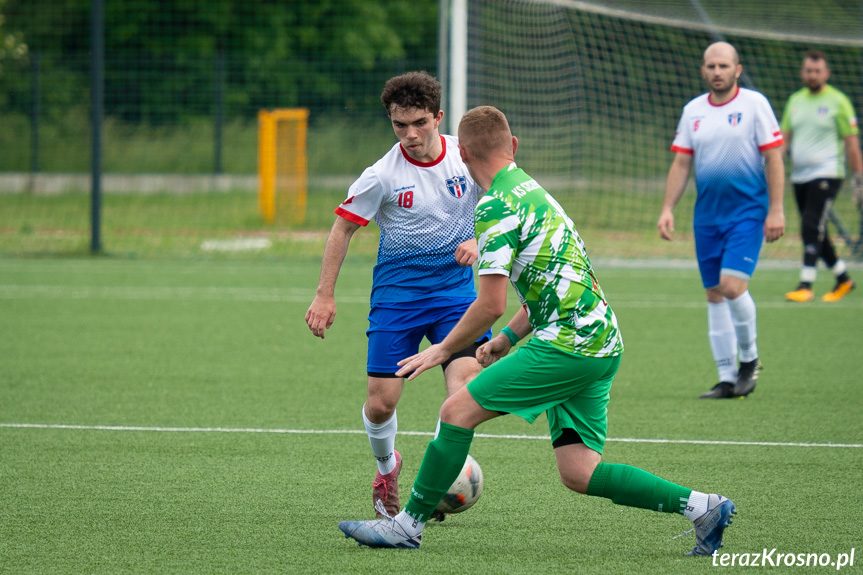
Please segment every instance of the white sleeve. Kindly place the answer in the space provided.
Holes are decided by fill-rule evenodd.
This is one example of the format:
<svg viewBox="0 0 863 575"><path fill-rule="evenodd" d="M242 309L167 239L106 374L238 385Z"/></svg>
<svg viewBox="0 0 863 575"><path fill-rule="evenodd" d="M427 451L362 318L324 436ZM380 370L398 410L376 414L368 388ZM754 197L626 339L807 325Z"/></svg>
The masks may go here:
<svg viewBox="0 0 863 575"><path fill-rule="evenodd" d="M347 197L335 211L336 214L362 226L366 226L379 210L383 197L383 187L380 179L377 175L374 166L366 169L360 177L350 186Z"/></svg>
<svg viewBox="0 0 863 575"><path fill-rule="evenodd" d="M692 154L694 150L689 129L689 123L687 117L687 109L685 106L681 115L671 147L671 151Z"/></svg>
<svg viewBox="0 0 863 575"><path fill-rule="evenodd" d="M758 93L755 106L756 118L756 132L755 137L758 148L762 151L782 145L783 141L782 133L778 122L771 106L767 98Z"/></svg>

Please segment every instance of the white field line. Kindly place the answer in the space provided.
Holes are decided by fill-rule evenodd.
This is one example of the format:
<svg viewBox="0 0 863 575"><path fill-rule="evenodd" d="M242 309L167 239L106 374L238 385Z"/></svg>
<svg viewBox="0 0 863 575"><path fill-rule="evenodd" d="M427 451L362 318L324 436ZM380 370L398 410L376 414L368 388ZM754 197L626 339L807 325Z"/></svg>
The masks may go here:
<svg viewBox="0 0 863 575"><path fill-rule="evenodd" d="M0 423L0 428L19 429L73 430L158 432L169 433L230 433L263 434L314 435L365 435L365 430L337 429L328 430L308 429L245 428L205 427L177 427L53 424L29 423ZM776 442L676 439L623 438L607 438L607 442L659 444L684 444L738 446L799 447L829 448L863 448L863 444L845 443ZM549 441L550 437L545 435L495 434L476 433L475 437L494 439L527 440L540 440ZM399 431L398 435L411 436L433 436L433 432L407 431Z"/></svg>
<svg viewBox="0 0 863 575"><path fill-rule="evenodd" d="M272 246L272 241L267 238L236 238L238 239L220 240L218 239L206 240L202 242L201 247L202 251L220 251L227 252L248 251L268 249Z"/></svg>

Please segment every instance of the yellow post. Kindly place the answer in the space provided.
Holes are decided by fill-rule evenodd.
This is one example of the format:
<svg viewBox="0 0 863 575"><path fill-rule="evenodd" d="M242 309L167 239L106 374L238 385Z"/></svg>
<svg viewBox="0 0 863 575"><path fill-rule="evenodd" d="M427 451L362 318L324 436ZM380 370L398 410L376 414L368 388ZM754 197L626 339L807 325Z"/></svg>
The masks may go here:
<svg viewBox="0 0 863 575"><path fill-rule="evenodd" d="M292 223L301 223L305 220L307 185L307 155L306 142L309 111L305 109L279 109L271 111L261 110L259 114L259 199L260 211L267 223L274 223L277 218Z"/></svg>
<svg viewBox="0 0 863 575"><path fill-rule="evenodd" d="M275 221L275 157L274 124L272 116L267 110L260 110L258 114L259 127L258 144L259 197L259 210L266 223L271 224Z"/></svg>

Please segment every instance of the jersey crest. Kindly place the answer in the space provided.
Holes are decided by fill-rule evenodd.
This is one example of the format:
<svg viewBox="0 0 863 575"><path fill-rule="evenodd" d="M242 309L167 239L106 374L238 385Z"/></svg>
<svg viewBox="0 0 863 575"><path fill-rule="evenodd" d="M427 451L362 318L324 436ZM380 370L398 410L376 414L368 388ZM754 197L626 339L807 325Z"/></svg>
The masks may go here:
<svg viewBox="0 0 863 575"><path fill-rule="evenodd" d="M742 113L738 112L734 113L732 113L728 115L728 121L731 126L736 126L740 123L742 115Z"/></svg>
<svg viewBox="0 0 863 575"><path fill-rule="evenodd" d="M456 177L445 180L447 189L452 196L456 198L460 198L467 192L467 179L463 176L456 176Z"/></svg>

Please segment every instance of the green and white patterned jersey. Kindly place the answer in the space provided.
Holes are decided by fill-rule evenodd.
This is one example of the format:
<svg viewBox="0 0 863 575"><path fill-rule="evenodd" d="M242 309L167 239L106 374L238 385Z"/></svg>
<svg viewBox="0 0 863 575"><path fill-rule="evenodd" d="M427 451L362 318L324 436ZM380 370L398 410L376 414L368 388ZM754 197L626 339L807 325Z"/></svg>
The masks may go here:
<svg viewBox="0 0 863 575"><path fill-rule="evenodd" d="M790 96L786 105L781 122L781 131L791 133L791 156L793 163L791 178L793 183L804 183L820 178L837 178L841 179L845 177L845 151L843 137L858 134L857 122L853 108L847 97L840 91L828 84L817 94L812 94L807 87L799 90Z"/></svg>
<svg viewBox="0 0 863 575"><path fill-rule="evenodd" d="M479 250L478 271L480 275L501 274L509 277L527 311L534 336L565 352L588 357L607 357L620 355L624 349L616 317L596 280L583 243L571 220L553 197L533 179L513 163L496 174L489 191L480 199L475 212L475 225Z"/></svg>

